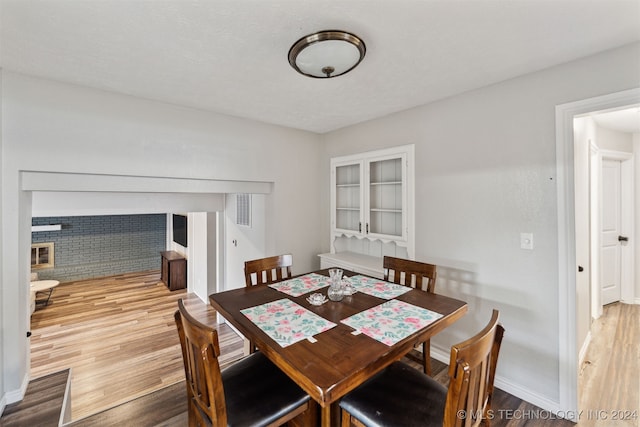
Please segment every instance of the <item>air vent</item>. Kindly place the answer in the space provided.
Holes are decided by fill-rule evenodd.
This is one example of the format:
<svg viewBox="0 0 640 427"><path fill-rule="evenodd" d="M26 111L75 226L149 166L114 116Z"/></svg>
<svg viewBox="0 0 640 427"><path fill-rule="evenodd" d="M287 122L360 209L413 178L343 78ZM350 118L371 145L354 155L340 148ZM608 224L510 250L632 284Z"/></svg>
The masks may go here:
<svg viewBox="0 0 640 427"><path fill-rule="evenodd" d="M236 224L249 227L251 226L251 194L241 193L243 194L237 194L236 199Z"/></svg>

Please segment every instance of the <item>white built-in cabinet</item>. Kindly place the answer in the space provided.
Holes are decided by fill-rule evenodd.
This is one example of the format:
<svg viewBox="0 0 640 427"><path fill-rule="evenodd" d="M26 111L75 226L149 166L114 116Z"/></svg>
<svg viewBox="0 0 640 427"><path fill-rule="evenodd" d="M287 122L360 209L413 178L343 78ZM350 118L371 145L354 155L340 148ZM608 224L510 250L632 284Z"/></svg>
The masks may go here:
<svg viewBox="0 0 640 427"><path fill-rule="evenodd" d="M326 268L333 265L361 272L378 276L382 274L382 256L388 255L412 258L414 249L413 237L414 231L413 216L414 202L414 145L407 145L331 159L331 254L321 254L321 267Z"/></svg>

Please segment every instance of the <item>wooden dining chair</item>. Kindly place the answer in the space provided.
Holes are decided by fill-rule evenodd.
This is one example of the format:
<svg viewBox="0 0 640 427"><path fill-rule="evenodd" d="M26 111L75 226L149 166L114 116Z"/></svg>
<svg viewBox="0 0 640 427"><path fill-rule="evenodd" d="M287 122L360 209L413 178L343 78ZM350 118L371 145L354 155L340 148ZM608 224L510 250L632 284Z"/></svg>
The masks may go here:
<svg viewBox="0 0 640 427"><path fill-rule="evenodd" d="M380 373L344 397L340 402L342 427L348 427L352 425L370 427L383 426L462 427L478 427L483 421L488 427L490 418L491 402L496 366L504 329L498 322L499 314L497 310L493 310L493 315L488 325L473 337L452 347L449 368L449 387L445 387L430 377L401 362L395 362Z"/></svg>
<svg viewBox="0 0 640 427"><path fill-rule="evenodd" d="M291 277L292 254L283 254L254 260L246 261L244 269L245 277L245 286L249 287L257 285L276 283ZM249 340L249 353L254 353L258 349L253 341Z"/></svg>
<svg viewBox="0 0 640 427"><path fill-rule="evenodd" d="M175 318L181 345L185 372L187 389L189 426L274 426L281 425L302 414L310 408L310 397L274 365L260 352L250 355L221 371L218 358L220 354L218 335L216 330L197 321L186 310L182 300L179 300Z"/></svg>
<svg viewBox="0 0 640 427"><path fill-rule="evenodd" d="M291 253L269 257L247 261L246 260L244 269L245 275L245 283L246 287L250 287L254 285L267 284L275 283L291 277L292 257ZM252 280L255 276L255 282Z"/></svg>
<svg viewBox="0 0 640 427"><path fill-rule="evenodd" d="M435 286L437 273L435 265L421 262L387 256L383 258L384 281L387 281L411 287L431 293L435 293ZM424 372L428 375L432 375L431 359L430 354L430 340L427 340L422 343L422 352L421 356L417 356L413 353L408 353L407 357L422 364Z"/></svg>

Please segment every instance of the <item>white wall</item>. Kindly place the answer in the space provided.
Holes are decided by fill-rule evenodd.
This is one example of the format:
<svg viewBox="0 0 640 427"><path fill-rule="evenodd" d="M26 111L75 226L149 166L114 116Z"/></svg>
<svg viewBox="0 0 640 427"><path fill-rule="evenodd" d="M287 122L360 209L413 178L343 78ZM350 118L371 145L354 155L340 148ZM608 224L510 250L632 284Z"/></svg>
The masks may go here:
<svg viewBox="0 0 640 427"><path fill-rule="evenodd" d="M329 157L410 143L416 143L416 259L440 265L437 291L469 302L469 313L459 322L431 341L437 349L448 351L449 346L473 334L488 321L492 308L499 308L506 333L498 366L498 386L537 405L558 410L559 395L559 316L563 309L558 304L559 286L555 119L555 105L638 87L640 72L640 44L625 47L545 70L325 135L327 150L324 160L325 182L329 182ZM519 248L521 231L534 234L534 251ZM328 185L323 192L324 205L329 206Z"/></svg>
<svg viewBox="0 0 640 427"><path fill-rule="evenodd" d="M266 213L267 195L255 194L250 195L251 226L236 225L236 210L237 194L228 194L226 198L225 221L225 230L224 237L227 247L226 255L227 282L224 290L240 288L245 285L244 266L244 261L280 254L272 249L268 242L268 234ZM297 261L294 257L294 265Z"/></svg>
<svg viewBox="0 0 640 427"><path fill-rule="evenodd" d="M224 251L218 254L218 246L219 242L218 235L218 216L222 214L222 212L207 212L207 222L206 224L208 232L207 247L207 282L205 296L205 302L208 302L208 295L217 292L217 286L218 280L222 281L223 277L218 277L220 274L218 267L219 256L223 257Z"/></svg>
<svg viewBox="0 0 640 427"><path fill-rule="evenodd" d="M193 292L204 302L208 303L208 279L209 275L208 271L209 263L208 256L209 238L216 238L215 230L208 230L208 216L207 212L192 212L188 214L188 234L187 263L188 288L189 292Z"/></svg>
<svg viewBox="0 0 640 427"><path fill-rule="evenodd" d="M169 177L198 184L199 180L250 181L271 183L273 203L269 205L269 234L273 250L295 253L297 272L318 268L317 254L324 236L314 225L326 221L318 196L313 192L322 178L318 159L322 151L319 137L314 134L66 84L11 73L4 70L2 74L2 143L3 153L1 217L4 249L0 263L2 292L1 342L3 383L0 395L19 399L28 379L29 343L25 337L29 326L28 303L28 282L32 191L19 191L26 186L22 178L35 174L20 171L38 171L64 173L64 185L57 191L72 192L85 187L87 177L99 176L116 182L115 193L151 186L150 192L171 191L166 188L153 187L157 177ZM141 179L146 185L135 184Z"/></svg>
<svg viewBox="0 0 640 427"><path fill-rule="evenodd" d="M160 213L197 211L198 212L213 212L224 209L224 196L220 194L203 193L199 194L126 192L117 193L109 192L47 192L33 191L32 196L33 217L59 216L108 215Z"/></svg>
<svg viewBox="0 0 640 427"><path fill-rule="evenodd" d="M633 153L633 138L632 134L608 129L598 126L596 126L596 138L598 147L603 150L617 151L620 152Z"/></svg>

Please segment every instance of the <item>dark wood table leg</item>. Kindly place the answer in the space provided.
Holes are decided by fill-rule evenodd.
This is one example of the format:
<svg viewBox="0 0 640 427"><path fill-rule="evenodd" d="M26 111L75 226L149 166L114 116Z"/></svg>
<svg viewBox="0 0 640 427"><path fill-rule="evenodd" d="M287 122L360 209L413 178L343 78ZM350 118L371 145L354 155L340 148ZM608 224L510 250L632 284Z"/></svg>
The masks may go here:
<svg viewBox="0 0 640 427"><path fill-rule="evenodd" d="M339 426L341 422L340 415L340 408L338 402L335 402L325 407L321 407L321 422L320 424L322 427Z"/></svg>

